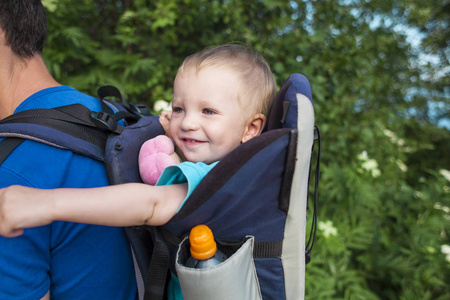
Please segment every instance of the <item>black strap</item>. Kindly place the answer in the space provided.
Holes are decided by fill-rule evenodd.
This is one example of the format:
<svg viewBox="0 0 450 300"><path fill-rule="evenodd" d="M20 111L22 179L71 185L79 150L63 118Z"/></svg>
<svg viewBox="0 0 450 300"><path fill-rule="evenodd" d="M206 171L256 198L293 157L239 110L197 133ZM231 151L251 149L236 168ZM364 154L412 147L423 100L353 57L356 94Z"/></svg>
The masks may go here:
<svg viewBox="0 0 450 300"><path fill-rule="evenodd" d="M160 300L164 299L164 295L167 278L168 274L169 266L169 251L161 232L158 227L152 227L149 229L153 232L155 239L154 247L153 252L148 271L147 278L145 283L145 287L144 300Z"/></svg>
<svg viewBox="0 0 450 300"><path fill-rule="evenodd" d="M123 132L123 127L118 125L116 120L109 114L101 112L93 112L86 107L80 104L75 104L49 109L35 109L23 111L12 115L0 121L0 125L10 123L34 124L52 128L85 141L101 149L105 148L107 138L110 132L119 133ZM33 139L45 143L46 139L44 135L30 133L28 134L23 134L23 138ZM15 137L20 136L20 134L13 133L9 134L1 134L4 136Z"/></svg>
<svg viewBox="0 0 450 300"><path fill-rule="evenodd" d="M97 90L97 94L102 103L106 102L107 103L114 106L113 102L106 97L114 97L121 100L120 104L128 111L121 111L117 109L118 113L114 116L116 120L125 119L129 122L133 123L133 120L136 121L142 116L147 116L151 115L149 110L146 106L142 104L138 104L131 101L129 102L126 101L119 89L113 86L102 86Z"/></svg>
<svg viewBox="0 0 450 300"><path fill-rule="evenodd" d="M253 249L253 256L256 258L281 258L282 250L282 245L283 241L255 241ZM165 241L175 246L177 246L181 243L183 239L175 235L163 227L158 228L161 237ZM237 249L232 250L235 245L240 245L242 241L220 240L217 242L226 247L230 247L231 252L224 250L225 254L233 254Z"/></svg>
<svg viewBox="0 0 450 300"><path fill-rule="evenodd" d="M8 156L24 141L24 139L18 138L6 138L1 141L0 142L0 166Z"/></svg>
<svg viewBox="0 0 450 300"><path fill-rule="evenodd" d="M315 175L315 186L314 195L313 216L310 234L308 241L305 248L305 264L309 263L311 259L311 252L315 242L317 226L317 213L318 191L319 187L320 167L321 144L321 140L319 128L316 126L314 126L314 140L317 140L318 144L318 150L316 166ZM313 156L313 150L311 154Z"/></svg>
<svg viewBox="0 0 450 300"><path fill-rule="evenodd" d="M114 97L121 100L121 104L125 107L128 108L128 104L125 100L125 99L119 89L114 86L108 85L104 86L101 86L101 87L97 89L97 94L99 99L102 101L106 98L109 97Z"/></svg>
<svg viewBox="0 0 450 300"><path fill-rule="evenodd" d="M80 104L74 104L48 109L33 109L20 112L0 120L0 124L13 123L22 123L35 124L55 129L85 141L101 149L105 149L107 139L110 133L120 134L123 130L123 126L118 125L118 121L124 119L126 123L133 124L140 118L139 114L131 113L136 111L142 114L145 113L143 106L139 106L133 103L133 107L138 106L138 110L134 109L130 111L130 106L126 101L118 89L112 86L105 86L98 89L98 93L102 108L102 112L95 112ZM27 134L13 133L2 133L0 137L5 137L0 148L0 165L9 155L20 143L19 143L11 137L19 137L25 139L30 139L49 144L55 146L55 143L51 143L46 140L45 134L40 137L35 137L32 131ZM113 102L104 97L112 96L121 99L120 105L129 111L124 111L117 109L117 113L107 104L109 103L114 106Z"/></svg>
<svg viewBox="0 0 450 300"><path fill-rule="evenodd" d="M282 181L279 198L279 209L287 213L289 209L291 190L293 182L293 178L295 169L295 165L297 153L297 148L298 130L292 130L289 138L289 142L287 148L287 152L286 161L284 166L285 170Z"/></svg>
<svg viewBox="0 0 450 300"><path fill-rule="evenodd" d="M101 100L100 102L102 110L102 111L107 113L111 115L113 115L114 114L114 110L109 106L111 105L108 105L109 102L105 100Z"/></svg>
<svg viewBox="0 0 450 300"><path fill-rule="evenodd" d="M94 112L83 105L79 104L75 104L49 109L35 109L23 111L12 115L0 121L0 124L7 123L27 123L40 124L46 126L46 122L51 125L47 127L51 127L59 121L70 124L83 125L89 127L98 128L119 134L123 131L123 127L117 125L117 121L112 116L107 113L101 112Z"/></svg>
<svg viewBox="0 0 450 300"><path fill-rule="evenodd" d="M120 111L116 113L111 116L117 121L119 121L123 119L127 121L128 123L132 124L138 121L139 119L140 118L136 115L127 111Z"/></svg>
<svg viewBox="0 0 450 300"><path fill-rule="evenodd" d="M281 258L282 250L282 241L255 241L254 243L254 247L253 254L254 258Z"/></svg>

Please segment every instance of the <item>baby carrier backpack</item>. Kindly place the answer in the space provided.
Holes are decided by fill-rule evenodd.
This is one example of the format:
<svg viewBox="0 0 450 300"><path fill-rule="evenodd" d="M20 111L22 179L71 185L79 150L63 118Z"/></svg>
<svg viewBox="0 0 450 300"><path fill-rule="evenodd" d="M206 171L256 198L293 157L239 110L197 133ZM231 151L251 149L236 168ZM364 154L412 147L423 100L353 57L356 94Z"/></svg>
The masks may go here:
<svg viewBox="0 0 450 300"><path fill-rule="evenodd" d="M302 74L292 74L280 89L269 117L267 127L264 133L239 146L216 165L204 178L178 213L165 225L160 227L144 226L125 228L132 248L135 262L140 299L166 299L169 279L173 272L180 281L184 299L289 299L304 299L305 265L309 260L315 237L317 196L320 153L320 134L314 123L314 111L309 81ZM91 112L83 106L75 105L53 109L38 109L15 114L0 122L0 137L8 137L0 142L0 164L23 139L32 139L75 152L105 162L110 184L141 181L138 170L138 154L141 144L146 140L164 133L157 116L141 116L146 114L143 107L126 103L118 90L112 87L104 87L99 90L99 98L109 105L100 112ZM200 223L211 227L220 250L229 257L224 263L209 269L192 269L184 266L189 254L189 241L187 237L191 229ZM306 242L306 216L315 140L319 140L315 181L314 206L310 236ZM110 96L122 99L121 103L108 100Z"/></svg>

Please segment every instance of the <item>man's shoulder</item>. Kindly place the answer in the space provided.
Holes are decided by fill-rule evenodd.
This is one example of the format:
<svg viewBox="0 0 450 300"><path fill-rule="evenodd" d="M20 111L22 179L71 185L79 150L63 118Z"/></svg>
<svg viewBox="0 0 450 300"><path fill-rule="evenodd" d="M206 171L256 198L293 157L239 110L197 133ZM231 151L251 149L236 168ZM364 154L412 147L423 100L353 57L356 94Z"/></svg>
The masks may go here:
<svg viewBox="0 0 450 300"><path fill-rule="evenodd" d="M5 186L13 184L17 184L44 188L48 188L75 184L72 186L82 186L89 185L89 183L84 183L82 177L90 177L94 185L106 185L107 181L104 169L104 164L89 158L74 153L68 150L61 149L30 140L26 140L13 151L0 167L1 173L5 175L0 178L0 186ZM44 89L30 96L17 108L15 112L38 108L51 108L73 104L83 104L92 110L101 109L100 101L69 86L60 86ZM91 172L94 176L88 176Z"/></svg>
<svg viewBox="0 0 450 300"><path fill-rule="evenodd" d="M17 108L15 112L32 109L39 108L51 108L68 105L75 104L82 104L86 106L92 110L98 110L101 108L100 101L96 98L85 93L79 91L74 88L67 86L57 86L55 87L50 87L39 91L30 96L21 103Z"/></svg>

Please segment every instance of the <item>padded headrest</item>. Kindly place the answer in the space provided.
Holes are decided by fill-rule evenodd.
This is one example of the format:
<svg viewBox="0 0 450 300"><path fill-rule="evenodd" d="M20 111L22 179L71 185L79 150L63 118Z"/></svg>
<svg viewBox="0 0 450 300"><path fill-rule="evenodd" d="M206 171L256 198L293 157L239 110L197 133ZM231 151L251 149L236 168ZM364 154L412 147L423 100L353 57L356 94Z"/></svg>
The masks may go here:
<svg viewBox="0 0 450 300"><path fill-rule="evenodd" d="M269 116L267 130L282 128L297 128L298 113L297 94L301 94L307 97L312 102L312 96L310 84L307 78L303 74L295 73L290 75L281 88L277 95Z"/></svg>

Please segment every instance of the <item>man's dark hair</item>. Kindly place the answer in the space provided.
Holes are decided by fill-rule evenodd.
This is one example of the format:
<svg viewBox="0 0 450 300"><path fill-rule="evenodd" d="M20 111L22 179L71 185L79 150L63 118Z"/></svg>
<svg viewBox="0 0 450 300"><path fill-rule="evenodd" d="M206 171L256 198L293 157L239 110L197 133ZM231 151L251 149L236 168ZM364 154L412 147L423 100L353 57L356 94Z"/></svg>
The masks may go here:
<svg viewBox="0 0 450 300"><path fill-rule="evenodd" d="M34 56L35 53L42 53L45 38L47 30L47 21L44 8L40 0L0 0L0 27L4 32L7 46L10 46L13 52L18 55L25 58Z"/></svg>

